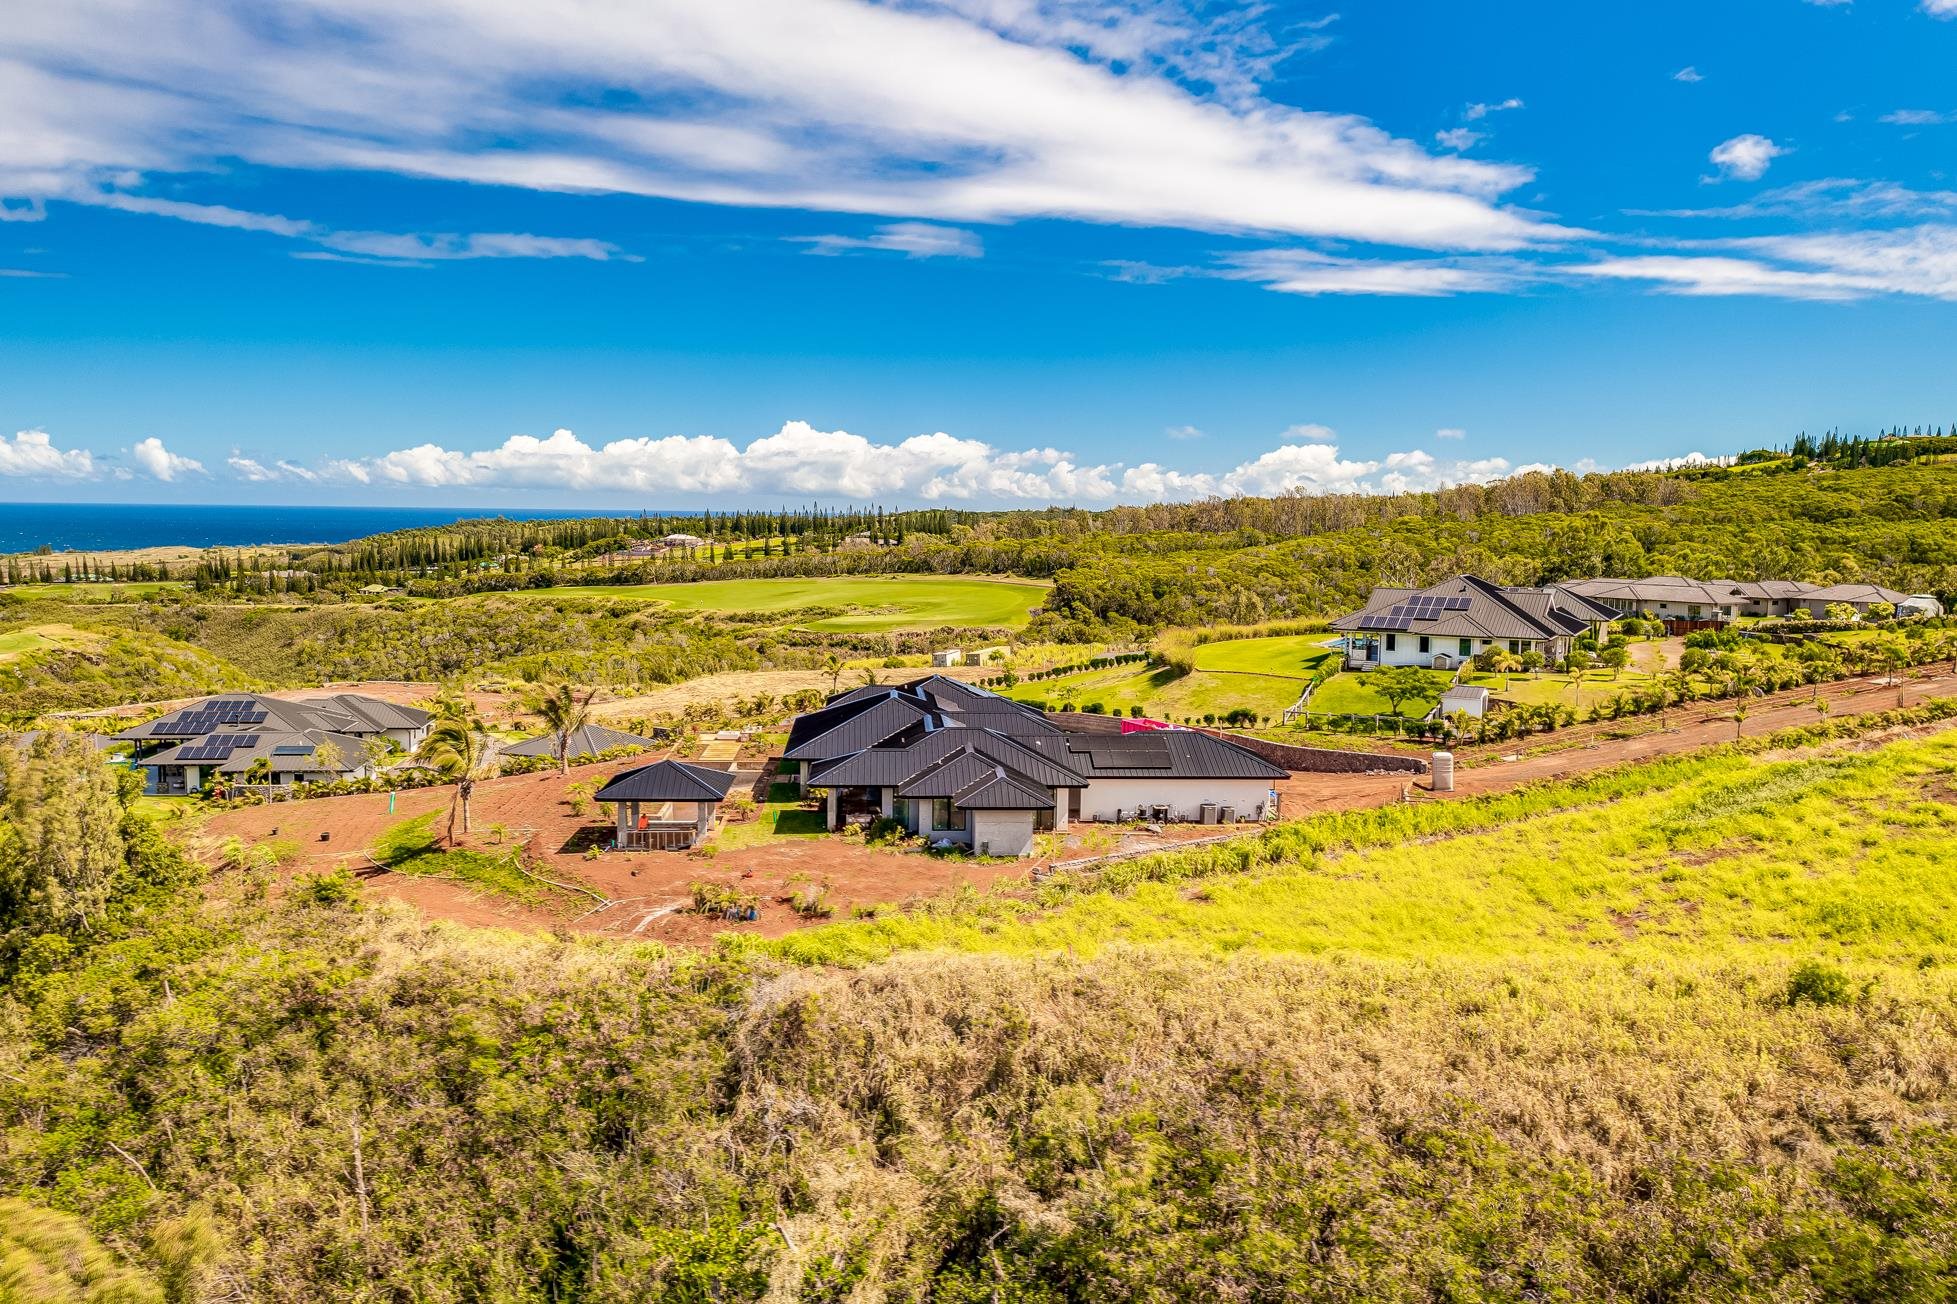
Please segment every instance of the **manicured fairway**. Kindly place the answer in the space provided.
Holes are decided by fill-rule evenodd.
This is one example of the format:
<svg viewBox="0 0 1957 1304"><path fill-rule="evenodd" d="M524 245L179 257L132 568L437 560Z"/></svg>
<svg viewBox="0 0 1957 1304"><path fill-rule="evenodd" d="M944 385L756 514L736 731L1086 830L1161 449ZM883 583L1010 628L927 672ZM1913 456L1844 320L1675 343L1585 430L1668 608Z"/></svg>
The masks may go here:
<svg viewBox="0 0 1957 1304"><path fill-rule="evenodd" d="M1029 581L926 577L841 577L813 579L756 579L627 586L577 586L525 591L534 596L548 598L574 596L632 600L657 604L679 611L746 612L792 612L812 607L858 609L796 623L810 629L836 632L959 627L1021 627L1046 595L1046 586Z"/></svg>
<svg viewBox="0 0 1957 1304"><path fill-rule="evenodd" d="M1199 645L1194 651L1195 665L1202 671L1246 672L1291 676L1307 680L1337 656L1337 650L1324 646L1328 635L1300 635L1223 641Z"/></svg>
<svg viewBox="0 0 1957 1304"><path fill-rule="evenodd" d="M106 602L118 599L134 599L183 590L188 587L184 581L129 581L109 583L32 583L0 587L0 593L10 594L24 600L50 600L70 602Z"/></svg>
<svg viewBox="0 0 1957 1304"><path fill-rule="evenodd" d="M1105 711L1124 715L1137 705L1146 714L1180 720L1247 709L1262 717L1276 717L1295 702L1312 676L1337 654L1322 645L1325 636L1306 635L1224 641L1202 645L1193 650L1196 672L1179 677L1166 667L1114 666L1031 682L1000 690L1019 701L1045 702L1052 708L1067 700L1080 707L1099 703Z"/></svg>

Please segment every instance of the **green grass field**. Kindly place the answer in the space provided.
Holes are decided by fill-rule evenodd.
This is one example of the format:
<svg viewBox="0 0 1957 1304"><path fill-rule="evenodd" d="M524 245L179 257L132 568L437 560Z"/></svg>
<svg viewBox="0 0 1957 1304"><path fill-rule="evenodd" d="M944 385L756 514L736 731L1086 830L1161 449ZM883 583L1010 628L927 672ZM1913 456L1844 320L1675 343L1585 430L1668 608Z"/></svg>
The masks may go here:
<svg viewBox="0 0 1957 1304"><path fill-rule="evenodd" d="M967 628L1019 628L1027 622L1029 611L1043 602L1047 587L1033 582L941 577L837 577L817 579L757 579L618 586L570 586L524 592L541 598L586 597L653 603L681 612L740 612L789 613L813 607L860 609L837 615L792 622L813 630L835 632L931 629L948 626Z"/></svg>
<svg viewBox="0 0 1957 1304"><path fill-rule="evenodd" d="M25 600L52 600L66 602L105 602L121 599L134 599L183 590L189 586L184 581L132 581L113 583L84 583L24 584L12 586L0 585L0 593L9 594Z"/></svg>
<svg viewBox="0 0 1957 1304"><path fill-rule="evenodd" d="M828 836L824 814L821 810L805 809L802 797L793 783L776 783L771 786L768 800L760 806L755 820L723 824L715 834L712 845L717 850L734 850L765 846L780 838L823 838Z"/></svg>
<svg viewBox="0 0 1957 1304"><path fill-rule="evenodd" d="M1138 705L1146 715L1182 719L1246 709L1264 717L1276 717L1294 703L1316 670L1336 657L1334 650L1322 646L1323 636L1306 635L1223 641L1199 646L1193 652L1196 671L1179 677L1166 667L1119 665L1022 684L1001 691L1018 701L1045 701L1054 708L1069 697L1080 706L1098 702L1109 712L1125 714Z"/></svg>
<svg viewBox="0 0 1957 1304"><path fill-rule="evenodd" d="M1343 672L1326 681L1314 694L1306 709L1316 713L1368 715L1394 715L1392 705L1378 692L1372 672ZM1434 707L1453 679L1447 672L1423 671L1429 687L1425 695L1401 701L1398 713L1405 719L1419 719Z"/></svg>

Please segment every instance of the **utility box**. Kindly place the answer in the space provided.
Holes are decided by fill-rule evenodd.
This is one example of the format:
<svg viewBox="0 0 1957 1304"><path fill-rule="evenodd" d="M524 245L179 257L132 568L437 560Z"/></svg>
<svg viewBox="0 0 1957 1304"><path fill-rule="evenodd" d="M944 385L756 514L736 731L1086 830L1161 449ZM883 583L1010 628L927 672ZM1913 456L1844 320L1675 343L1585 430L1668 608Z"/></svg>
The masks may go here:
<svg viewBox="0 0 1957 1304"><path fill-rule="evenodd" d="M1454 790L1454 758L1450 752L1440 751L1434 753L1431 760L1431 777L1430 790L1437 792L1450 792Z"/></svg>

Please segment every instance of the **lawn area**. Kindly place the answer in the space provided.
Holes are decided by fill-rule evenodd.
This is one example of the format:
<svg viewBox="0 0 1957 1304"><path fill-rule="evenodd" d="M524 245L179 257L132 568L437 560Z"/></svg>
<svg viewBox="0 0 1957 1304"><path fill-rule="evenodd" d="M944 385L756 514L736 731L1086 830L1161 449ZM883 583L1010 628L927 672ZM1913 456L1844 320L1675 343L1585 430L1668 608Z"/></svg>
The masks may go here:
<svg viewBox="0 0 1957 1304"><path fill-rule="evenodd" d="M0 661L56 647L80 648L93 646L101 641L99 637L63 624L48 624L0 632Z"/></svg>
<svg viewBox="0 0 1957 1304"><path fill-rule="evenodd" d="M1024 702L1045 702L1055 709L1068 698L1079 707L1098 702L1110 713L1127 714L1138 705L1145 715L1183 720L1245 708L1265 717L1276 717L1295 702L1317 668L1337 655L1316 636L1284 636L1208 643L1193 650L1197 671L1179 678L1168 668L1125 664L1093 669L999 690L1005 695Z"/></svg>
<svg viewBox="0 0 1957 1304"><path fill-rule="evenodd" d="M752 579L670 584L572 586L523 591L538 598L586 597L654 603L681 612L793 612L813 607L859 609L842 614L794 622L812 630L835 632L931 629L947 626L981 628L1019 628L1026 623L1029 611L1043 602L1048 587L1032 581L931 577L839 577L816 579Z"/></svg>
<svg viewBox="0 0 1957 1304"><path fill-rule="evenodd" d="M1579 680L1573 681L1567 674L1547 673L1536 675L1469 675L1463 681L1487 686L1496 698L1524 705L1561 705L1582 711L1622 694L1649 688L1654 680L1654 676L1627 669L1614 678L1610 670L1585 671Z"/></svg>
<svg viewBox="0 0 1957 1304"><path fill-rule="evenodd" d="M776 783L771 786L768 799L758 810L756 819L737 823L723 823L715 835L712 845L716 850L737 850L764 846L779 838L796 838L809 839L827 836L824 813L821 809L804 809L803 799L794 783Z"/></svg>
<svg viewBox="0 0 1957 1304"><path fill-rule="evenodd" d="M1390 715L1394 713L1389 703L1377 690L1373 672L1348 671L1337 674L1323 684L1313 695L1307 709L1315 713L1371 715ZM1453 680L1448 672L1422 671L1429 690L1418 698L1408 699L1400 704L1399 714L1406 719L1419 719L1437 704L1440 696Z"/></svg>

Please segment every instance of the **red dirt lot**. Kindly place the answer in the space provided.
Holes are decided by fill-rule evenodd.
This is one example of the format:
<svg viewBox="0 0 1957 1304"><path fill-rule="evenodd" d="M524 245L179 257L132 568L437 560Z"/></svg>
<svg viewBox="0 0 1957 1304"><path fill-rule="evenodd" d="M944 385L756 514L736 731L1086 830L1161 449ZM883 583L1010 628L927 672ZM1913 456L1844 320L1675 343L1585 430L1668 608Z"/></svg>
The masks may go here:
<svg viewBox="0 0 1957 1304"><path fill-rule="evenodd" d="M431 915L474 925L535 929L565 928L698 946L724 930L777 936L807 924L783 900L804 884L826 883L834 917L847 917L852 907L895 904L1025 876L1043 861L980 863L874 848L847 837L779 838L763 846L706 853L605 853L592 860L567 847L578 833L603 829L607 808L594 806L578 817L566 799L566 787L581 781L594 788L618 771L657 757L574 767L568 779L551 772L489 780L476 787L470 845L491 853L521 842L539 874L610 898L608 905L576 890L547 890L538 904L521 903L465 883L389 872L375 868L367 850L382 832L408 818L448 809L451 788L403 791L391 816L386 793L220 811L203 824L193 842L210 859L225 838L293 840L301 850L279 872L286 876L338 866L370 871L366 891L411 903ZM1532 755L1524 749L1546 744L1542 738L1460 752L1454 799L1708 746L1736 736L1728 704L1673 712L1668 728L1646 718L1547 736L1576 745ZM1385 805L1403 799L1451 799L1426 790L1427 779L1397 774L1294 774L1278 784L1283 818ZM1171 825L1154 834L1096 825L1076 825L1054 859L1150 849L1225 832L1212 826ZM760 897L759 921L737 925L683 911L695 881L732 886ZM1743 732L1752 736L1819 720L1808 689L1753 702ZM1827 686L1821 691L1839 717L1897 706L1898 685L1864 680ZM1899 690L1907 705L1957 692L1957 676L1941 671L1904 681ZM497 844L488 831L500 823L508 839ZM1612 731L1645 731L1629 737L1605 737Z"/></svg>

